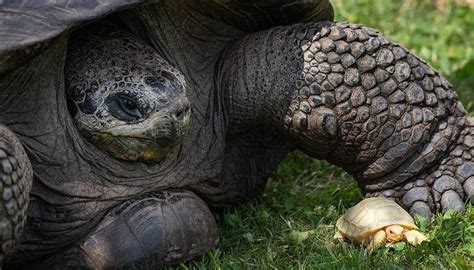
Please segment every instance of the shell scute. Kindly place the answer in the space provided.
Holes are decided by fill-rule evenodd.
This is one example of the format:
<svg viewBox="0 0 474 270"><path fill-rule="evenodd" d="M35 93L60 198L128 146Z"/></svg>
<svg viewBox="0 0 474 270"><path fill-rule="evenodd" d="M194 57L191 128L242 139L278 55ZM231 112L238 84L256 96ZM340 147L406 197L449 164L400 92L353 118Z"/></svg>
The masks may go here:
<svg viewBox="0 0 474 270"><path fill-rule="evenodd" d="M348 210L345 215L341 216L338 220L336 226L341 233L349 238L356 239L362 239L384 227L391 225L397 224L409 229L413 229L417 228L412 217L400 206L393 201L385 198L376 197L365 199Z"/></svg>

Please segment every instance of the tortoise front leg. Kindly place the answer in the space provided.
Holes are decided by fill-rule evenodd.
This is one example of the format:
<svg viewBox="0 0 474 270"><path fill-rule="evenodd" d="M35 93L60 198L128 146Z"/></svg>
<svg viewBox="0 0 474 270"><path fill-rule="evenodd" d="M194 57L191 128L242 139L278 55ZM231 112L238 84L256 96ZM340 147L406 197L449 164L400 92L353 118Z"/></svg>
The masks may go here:
<svg viewBox="0 0 474 270"><path fill-rule="evenodd" d="M42 263L41 267L46 268L51 267L56 268L107 269L147 267L151 269L174 264L206 253L216 246L218 239L217 228L213 216L205 203L192 192L181 190L167 190L158 192L125 202L111 210L103 219L99 225L82 241L64 252L59 253Z"/></svg>
<svg viewBox="0 0 474 270"><path fill-rule="evenodd" d="M463 199L474 197L474 172L473 151L474 121L468 117L452 86L425 62L377 31L360 25L341 23L325 22L300 24L272 29L245 37L226 51L220 77L224 89L228 114L229 132L233 133L242 130L272 130L266 135L282 134L295 141L300 149L314 157L327 160L342 167L354 176L367 197L382 196L395 199L413 213L417 213L429 218L434 209L464 211Z"/></svg>
<svg viewBox="0 0 474 270"><path fill-rule="evenodd" d="M386 242L386 234L384 230L380 230L377 232L367 240L366 245L368 250L371 251L376 248L377 248Z"/></svg>
<svg viewBox="0 0 474 270"><path fill-rule="evenodd" d="M1 198L0 203L0 270L4 264L8 262L8 258L15 250L17 241L22 232L26 219L26 212L29 201L29 194L32 184L32 180L33 176L30 162L21 144L15 134L4 125L0 124L0 194Z"/></svg>
<svg viewBox="0 0 474 270"><path fill-rule="evenodd" d="M406 238L407 242L413 245L417 245L421 243L422 242L427 240L427 237L423 234L420 232L416 230L411 230L404 232L405 240Z"/></svg>
<svg viewBox="0 0 474 270"><path fill-rule="evenodd" d="M451 85L423 61L376 31L359 25L341 24L329 24L299 44L306 49L303 53L303 68L304 80L285 117L288 130L300 143L302 149L308 153L342 166L355 176L367 197L381 196L394 198L411 212L430 218L432 210L438 209L444 212L450 209L460 212L464 210L463 200L467 196L473 197L474 164L472 158L472 141L474 130L474 121L467 116Z"/></svg>

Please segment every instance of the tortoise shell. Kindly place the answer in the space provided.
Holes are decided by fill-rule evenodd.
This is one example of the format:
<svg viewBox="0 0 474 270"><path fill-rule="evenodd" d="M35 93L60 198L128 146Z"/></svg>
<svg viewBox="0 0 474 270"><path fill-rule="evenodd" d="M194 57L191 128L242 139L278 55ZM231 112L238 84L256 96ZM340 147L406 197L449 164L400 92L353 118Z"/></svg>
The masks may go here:
<svg viewBox="0 0 474 270"><path fill-rule="evenodd" d="M375 197L365 199L349 209L344 215L339 218L336 224L337 229L346 237L355 240L362 240L379 230L387 226L397 224L409 229L417 229L413 219L403 208L393 201L385 198Z"/></svg>

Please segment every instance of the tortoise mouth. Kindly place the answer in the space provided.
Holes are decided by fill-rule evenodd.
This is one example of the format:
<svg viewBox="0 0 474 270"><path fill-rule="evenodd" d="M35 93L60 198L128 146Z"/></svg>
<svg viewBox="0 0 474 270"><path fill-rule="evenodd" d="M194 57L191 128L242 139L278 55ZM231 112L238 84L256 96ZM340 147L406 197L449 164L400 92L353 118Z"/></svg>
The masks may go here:
<svg viewBox="0 0 474 270"><path fill-rule="evenodd" d="M182 136L178 138L167 137L149 138L130 136L115 136L105 132L98 132L89 137L88 139L102 150L110 154L114 157L123 160L136 161L153 162L165 160L176 151L183 140Z"/></svg>
<svg viewBox="0 0 474 270"><path fill-rule="evenodd" d="M166 110L154 113L145 120L137 123L125 123L104 128L90 122L89 119L82 119L86 116L82 114L77 114L75 119L77 127L85 138L100 149L117 159L129 161L158 162L168 158L172 155L183 141L189 126L189 112L183 115L182 119L175 119L173 111Z"/></svg>
<svg viewBox="0 0 474 270"><path fill-rule="evenodd" d="M189 125L189 119L178 124L170 117L166 117L165 114L157 113L143 122L132 124L126 124L104 129L96 129L83 125L79 125L79 129L88 140L102 150L116 158L121 160L151 162L158 162L166 159L174 153L183 140Z"/></svg>

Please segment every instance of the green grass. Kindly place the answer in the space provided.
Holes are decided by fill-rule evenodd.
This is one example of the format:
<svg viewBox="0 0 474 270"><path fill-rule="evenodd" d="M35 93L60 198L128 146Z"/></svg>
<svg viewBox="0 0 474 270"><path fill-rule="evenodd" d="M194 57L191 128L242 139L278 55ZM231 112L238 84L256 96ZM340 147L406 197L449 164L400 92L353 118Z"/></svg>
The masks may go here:
<svg viewBox="0 0 474 270"><path fill-rule="evenodd" d="M465 269L474 268L474 208L469 204L464 215L449 214L437 216L431 226L421 221L420 226L433 240L416 247L400 244L391 248L382 248L368 255L364 248L356 245L340 244L332 240L335 221L348 208L363 198L353 178L340 169L325 162L313 160L298 152L289 155L272 175L264 195L232 211L226 211L215 216L220 229L221 241L218 247L203 258L182 264L177 268L184 269L290 269L409 269L413 268L436 269ZM454 84L466 108L474 116L474 9L447 0L444 9L437 8L429 1L335 0L336 20L364 24L381 30L390 37L425 59Z"/></svg>
<svg viewBox="0 0 474 270"><path fill-rule="evenodd" d="M356 183L349 175L340 169L321 161L312 160L297 152L289 155L276 171L271 179L263 196L232 211L227 211L216 216L221 235L221 242L217 248L200 260L190 263L180 264L180 269L307 269L405 269L419 267L430 269L467 269L474 266L474 208L470 205L465 215L450 214L437 216L433 224L428 225L421 220L419 226L432 240L417 247L401 244L391 248L385 247L368 255L363 247L356 245L340 244L332 239L335 221L348 208L363 198Z"/></svg>

